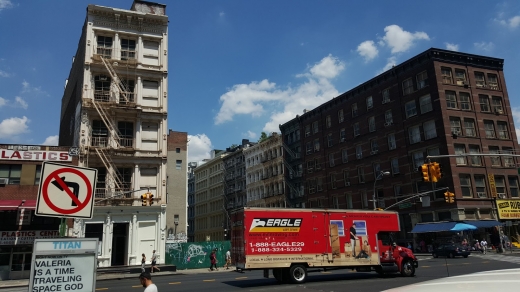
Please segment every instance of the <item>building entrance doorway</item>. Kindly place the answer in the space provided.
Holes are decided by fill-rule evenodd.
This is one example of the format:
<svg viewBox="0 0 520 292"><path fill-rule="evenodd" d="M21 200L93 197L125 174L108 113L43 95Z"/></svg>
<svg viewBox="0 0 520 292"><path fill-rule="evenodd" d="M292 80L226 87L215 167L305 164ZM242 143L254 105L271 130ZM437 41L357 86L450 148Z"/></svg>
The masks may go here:
<svg viewBox="0 0 520 292"><path fill-rule="evenodd" d="M127 265L128 236L128 232L129 224L127 223L114 223L113 226L112 253L111 251L111 266Z"/></svg>

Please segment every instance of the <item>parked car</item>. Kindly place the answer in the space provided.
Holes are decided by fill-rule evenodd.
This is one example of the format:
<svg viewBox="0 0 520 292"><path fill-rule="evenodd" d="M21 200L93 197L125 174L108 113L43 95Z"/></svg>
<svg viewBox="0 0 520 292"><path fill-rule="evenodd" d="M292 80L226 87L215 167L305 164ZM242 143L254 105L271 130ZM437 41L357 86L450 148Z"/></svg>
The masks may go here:
<svg viewBox="0 0 520 292"><path fill-rule="evenodd" d="M465 258L467 258L468 257L470 253L469 249L466 248L461 245L457 244L453 244L447 243L449 244L442 244L433 250L432 255L435 259L439 256L445 256L451 258L453 258L457 256L461 256Z"/></svg>

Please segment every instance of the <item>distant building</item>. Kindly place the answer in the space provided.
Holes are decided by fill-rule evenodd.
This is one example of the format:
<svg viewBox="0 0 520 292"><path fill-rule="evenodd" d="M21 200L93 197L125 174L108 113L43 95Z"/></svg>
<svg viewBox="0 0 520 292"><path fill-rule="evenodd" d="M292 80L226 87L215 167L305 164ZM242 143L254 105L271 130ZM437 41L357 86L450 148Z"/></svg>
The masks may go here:
<svg viewBox="0 0 520 292"><path fill-rule="evenodd" d="M33 243L36 238L55 238L59 237L60 218L35 216L36 203L42 171L42 162L47 161L54 162L64 165L77 165L78 160L69 146L20 145L2 144L0 148L0 221L2 225L0 229L0 280L21 279L30 277Z"/></svg>
<svg viewBox="0 0 520 292"><path fill-rule="evenodd" d="M198 164L197 162L189 162L188 167L188 196L187 219L187 232L188 242L194 242L195 238L195 205L196 207L195 200L195 176L194 171Z"/></svg>
<svg viewBox="0 0 520 292"><path fill-rule="evenodd" d="M98 176L95 197L94 217L90 220L75 220L73 236L99 238L101 247L98 259L100 267L123 265L140 265L141 254L145 253L149 258L155 248L159 256L158 263L164 263L164 250L166 237L167 165L168 51L168 19L165 5L145 1L135 0L130 10L88 4L86 17L62 100L59 137L59 144L79 147L79 166L97 168Z"/></svg>
<svg viewBox="0 0 520 292"><path fill-rule="evenodd" d="M294 126L299 125L305 188L305 207L373 209L373 196L377 207L399 210L403 233L405 237L416 223L449 220L480 219L497 219L494 198L519 198L519 189L517 168L518 158L506 155L517 151L518 144L503 70L504 60L500 59L432 48L408 60L288 122L280 126L287 145L292 145L289 135L297 130ZM418 168L428 161L441 163L444 174L438 183L424 182ZM444 195L445 190L432 192L422 198L400 203L411 196L444 187L455 193L455 203L446 203ZM466 153L507 154L504 156L453 156ZM427 159L428 155L453 155L449 157ZM298 146L291 146L295 154Z"/></svg>
<svg viewBox="0 0 520 292"><path fill-rule="evenodd" d="M293 208L305 208L305 183L303 179L302 149L301 144L300 120L298 115L295 118L280 126L281 133L283 133L282 141L284 153L284 169L285 181L287 188L289 205Z"/></svg>
<svg viewBox="0 0 520 292"><path fill-rule="evenodd" d="M187 196L188 192L187 188L188 170L187 160L188 152L187 146L188 142L188 134L185 132L178 132L169 130L167 141L168 152L167 179L166 225L168 237L177 240L187 240L187 216L188 200Z"/></svg>

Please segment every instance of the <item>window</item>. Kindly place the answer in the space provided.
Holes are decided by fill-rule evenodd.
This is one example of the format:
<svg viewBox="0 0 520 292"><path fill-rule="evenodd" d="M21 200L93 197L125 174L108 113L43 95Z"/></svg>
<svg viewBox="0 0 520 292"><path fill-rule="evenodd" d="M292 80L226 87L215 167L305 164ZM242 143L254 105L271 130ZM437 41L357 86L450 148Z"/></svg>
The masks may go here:
<svg viewBox="0 0 520 292"><path fill-rule="evenodd" d="M97 54L100 55L105 58L111 58L112 52L112 37L102 36L97 36Z"/></svg>
<svg viewBox="0 0 520 292"><path fill-rule="evenodd" d="M432 156L440 155L440 151L439 148L429 148L431 149L427 149L427 155Z"/></svg>
<svg viewBox="0 0 520 292"><path fill-rule="evenodd" d="M105 102L109 102L110 100L110 94L111 78L105 75L95 75L94 80L94 99L97 101Z"/></svg>
<svg viewBox="0 0 520 292"><path fill-rule="evenodd" d="M316 192L316 179L310 179L308 182L309 193L312 194Z"/></svg>
<svg viewBox="0 0 520 292"><path fill-rule="evenodd" d="M387 88L382 91L383 100L382 101L383 104L388 103L390 100L390 90Z"/></svg>
<svg viewBox="0 0 520 292"><path fill-rule="evenodd" d="M180 148L176 148L176 153L180 153Z"/></svg>
<svg viewBox="0 0 520 292"><path fill-rule="evenodd" d="M396 145L395 134L391 133L392 134L389 134L387 138L388 142L388 146L389 150L391 150L396 149Z"/></svg>
<svg viewBox="0 0 520 292"><path fill-rule="evenodd" d="M121 60L137 59L136 58L136 42L135 40L125 39L121 39Z"/></svg>
<svg viewBox="0 0 520 292"><path fill-rule="evenodd" d="M409 134L409 138L410 144L412 144L417 143L421 141L421 138L419 126L415 126L410 128L409 128L408 132Z"/></svg>
<svg viewBox="0 0 520 292"><path fill-rule="evenodd" d="M347 163L348 161L348 153L346 148L342 149L342 161L343 163Z"/></svg>
<svg viewBox="0 0 520 292"><path fill-rule="evenodd" d="M418 169L423 163L424 165L424 156L422 151L417 151L419 152L415 152L412 154L413 160L414 169Z"/></svg>
<svg viewBox="0 0 520 292"><path fill-rule="evenodd" d="M456 84L459 85L464 85L466 81L466 74L464 70L459 69L455 69L455 76Z"/></svg>
<svg viewBox="0 0 520 292"><path fill-rule="evenodd" d="M489 97L486 95L479 95L479 100L481 111L482 112L490 112Z"/></svg>
<svg viewBox="0 0 520 292"><path fill-rule="evenodd" d="M417 111L416 107L415 100L408 102L405 104L406 118L409 118L413 116L417 115Z"/></svg>
<svg viewBox="0 0 520 292"><path fill-rule="evenodd" d="M327 136L328 147L334 146L333 145L333 137L332 133L329 133Z"/></svg>
<svg viewBox="0 0 520 292"><path fill-rule="evenodd" d="M369 127L369 132L374 132L376 129L375 121L375 117L374 116L370 116L372 117L369 117L368 121Z"/></svg>
<svg viewBox="0 0 520 292"><path fill-rule="evenodd" d="M345 186L349 186L350 185L349 172L348 170L343 170L343 177Z"/></svg>
<svg viewBox="0 0 520 292"><path fill-rule="evenodd" d="M454 146L455 150L455 154L457 155L466 153L464 144L455 144ZM466 156L457 156L456 159L456 164L459 165L467 165Z"/></svg>
<svg viewBox="0 0 520 292"><path fill-rule="evenodd" d="M33 184L38 185L39 185L41 177L41 170L42 166L41 165L37 165L36 168L35 179L35 183Z"/></svg>
<svg viewBox="0 0 520 292"><path fill-rule="evenodd" d="M486 87L486 85L484 75L482 72L475 72L475 77L476 87L478 88L482 88Z"/></svg>
<svg viewBox="0 0 520 292"><path fill-rule="evenodd" d="M329 156L329 167L333 167L335 166L335 162L334 153L330 153Z"/></svg>
<svg viewBox="0 0 520 292"><path fill-rule="evenodd" d="M342 109L338 111L338 122L341 123L344 121L344 114L343 109Z"/></svg>
<svg viewBox="0 0 520 292"><path fill-rule="evenodd" d="M423 124L423 127L425 139L426 140L438 137L437 136L436 129L435 120L430 120L432 121L428 121Z"/></svg>
<svg viewBox="0 0 520 292"><path fill-rule="evenodd" d="M451 133L454 135L460 136L462 135L461 126L461 122L460 118L456 117L450 117L449 120L450 118Z"/></svg>
<svg viewBox="0 0 520 292"><path fill-rule="evenodd" d="M20 164L4 164L0 165L0 178L7 178L8 180L8 184L13 185L19 185L20 183L21 171L22 165Z"/></svg>
<svg viewBox="0 0 520 292"><path fill-rule="evenodd" d="M312 173L314 169L314 161L308 161L307 164L307 171L308 173Z"/></svg>
<svg viewBox="0 0 520 292"><path fill-rule="evenodd" d="M394 188L394 195L396 199L396 201L401 201L400 197L402 196L401 192L401 188L402 189L400 185L394 185L393 190Z"/></svg>
<svg viewBox="0 0 520 292"><path fill-rule="evenodd" d="M488 80L489 88L493 90L499 90L497 76L498 75L489 73L487 74Z"/></svg>
<svg viewBox="0 0 520 292"><path fill-rule="evenodd" d="M467 174L460 174L459 176L462 194L463 197L472 197L471 176Z"/></svg>
<svg viewBox="0 0 520 292"><path fill-rule="evenodd" d="M392 110L390 109L386 111L385 112L385 124L387 125L391 125L393 123L393 119Z"/></svg>
<svg viewBox="0 0 520 292"><path fill-rule="evenodd" d="M494 130L494 125L493 121L488 120L484 120L484 125L486 136L486 138L496 138L495 129Z"/></svg>
<svg viewBox="0 0 520 292"><path fill-rule="evenodd" d="M474 177L477 196L477 197L481 198L485 198L487 197L486 190L485 176L481 175L475 175Z"/></svg>
<svg viewBox="0 0 520 292"><path fill-rule="evenodd" d="M357 159L361 159L363 157L362 150L362 146L360 145L356 145L356 157Z"/></svg>
<svg viewBox="0 0 520 292"><path fill-rule="evenodd" d="M333 203L333 208L335 209L339 209L339 198L338 196L334 196L332 197Z"/></svg>
<svg viewBox="0 0 520 292"><path fill-rule="evenodd" d="M470 96L469 93L465 92L460 92L459 95L460 109L462 110L466 110L470 111L472 109L470 100Z"/></svg>
<svg viewBox="0 0 520 292"><path fill-rule="evenodd" d="M446 91L445 93L447 105L447 108L453 109L457 109L457 102L456 93L453 91Z"/></svg>
<svg viewBox="0 0 520 292"><path fill-rule="evenodd" d="M315 139L314 142L314 151L317 152L320 150L320 146L319 139Z"/></svg>
<svg viewBox="0 0 520 292"><path fill-rule="evenodd" d="M346 140L346 133L344 128L343 127L340 131L340 142L345 142Z"/></svg>
<svg viewBox="0 0 520 292"><path fill-rule="evenodd" d="M347 208L347 209L351 209L353 208L352 195L353 194L350 193L346 194Z"/></svg>
<svg viewBox="0 0 520 292"><path fill-rule="evenodd" d="M473 119L467 118L465 118L464 121L464 127L465 131L464 132L466 137L476 137L475 123Z"/></svg>
<svg viewBox="0 0 520 292"><path fill-rule="evenodd" d="M337 188L336 185L336 175L335 173L331 173L330 176L331 187L332 189L336 189Z"/></svg>
<svg viewBox="0 0 520 292"><path fill-rule="evenodd" d="M182 160L176 160L176 168L177 170L181 170L182 166Z"/></svg>
<svg viewBox="0 0 520 292"><path fill-rule="evenodd" d="M312 123L313 133L318 133L319 129L318 126L318 121L316 121Z"/></svg>
<svg viewBox="0 0 520 292"><path fill-rule="evenodd" d="M391 169L393 175L394 173L394 175L399 173L399 165L398 158L392 158L391 161Z"/></svg>
<svg viewBox="0 0 520 292"><path fill-rule="evenodd" d="M377 141L377 139L372 139L370 142L371 146L371 150L373 154L377 153L379 149Z"/></svg>
<svg viewBox="0 0 520 292"><path fill-rule="evenodd" d="M496 114L503 114L502 98L498 96L493 96L492 99L492 104L493 112Z"/></svg>
<svg viewBox="0 0 520 292"><path fill-rule="evenodd" d="M491 164L491 166L501 166L501 161L499 156L490 156ZM490 146L488 147L490 155L491 154L498 154L499 152L499 147L495 146Z"/></svg>
<svg viewBox="0 0 520 292"><path fill-rule="evenodd" d="M352 112L352 117L356 117L358 114L358 110L357 103L353 103L355 104L352 104L351 108Z"/></svg>
<svg viewBox="0 0 520 292"><path fill-rule="evenodd" d="M357 123L354 123L353 127L353 131L354 137L359 136L360 134L359 122L355 122Z"/></svg>
<svg viewBox="0 0 520 292"><path fill-rule="evenodd" d="M403 87L403 95L407 95L413 93L413 83L412 78L408 78L410 79L407 79L402 83Z"/></svg>
<svg viewBox="0 0 520 292"><path fill-rule="evenodd" d="M452 72L451 68L443 67L441 67L441 72L443 84L453 84L452 73Z"/></svg>
<svg viewBox="0 0 520 292"><path fill-rule="evenodd" d="M372 96L370 96L366 98L366 102L367 110L373 108L373 100Z"/></svg>
<svg viewBox="0 0 520 292"><path fill-rule="evenodd" d="M319 158L315 158L314 161L314 165L316 170L320 170L321 168L320 161L319 163Z"/></svg>
<svg viewBox="0 0 520 292"><path fill-rule="evenodd" d="M421 115L422 114L429 112L433 110L431 100L430 94L423 96L419 99Z"/></svg>
<svg viewBox="0 0 520 292"><path fill-rule="evenodd" d="M504 166L507 167L515 167L515 165L514 160L512 156L503 156L504 162ZM513 149L509 147L503 147L502 150L503 154L513 154Z"/></svg>
<svg viewBox="0 0 520 292"><path fill-rule="evenodd" d="M311 132L310 129L310 125L306 125L305 128L305 137L310 136Z"/></svg>
<svg viewBox="0 0 520 292"><path fill-rule="evenodd" d="M510 194L512 198L518 198L519 196L519 190L518 181L518 177L514 176L509 176L511 177L508 177L509 182Z"/></svg>
<svg viewBox="0 0 520 292"><path fill-rule="evenodd" d="M133 147L134 126L132 122L118 122L119 137L119 141L116 142L118 142L120 147Z"/></svg>
<svg viewBox="0 0 520 292"><path fill-rule="evenodd" d="M382 175L379 175L380 171L381 173L381 168L379 163L374 163L373 166L374 179L376 180L380 180L382 179Z"/></svg>
<svg viewBox="0 0 520 292"><path fill-rule="evenodd" d="M417 89L421 89L427 86L428 85L427 81L427 73L428 72L424 71L420 73L418 73L416 78L417 80Z"/></svg>
<svg viewBox="0 0 520 292"><path fill-rule="evenodd" d="M312 142L307 142L306 145L306 154L311 154L312 152Z"/></svg>
<svg viewBox="0 0 520 292"><path fill-rule="evenodd" d="M498 136L501 139L509 139L508 129L507 124L506 122L498 121L497 120Z"/></svg>
<svg viewBox="0 0 520 292"><path fill-rule="evenodd" d="M358 174L358 182L360 183L364 183L365 181L364 171L363 167L359 167L357 168Z"/></svg>
<svg viewBox="0 0 520 292"><path fill-rule="evenodd" d="M481 156L470 156L471 165L474 166L480 166L482 165ZM469 145L469 153L472 154L480 154L480 149L479 145Z"/></svg>
<svg viewBox="0 0 520 292"><path fill-rule="evenodd" d="M505 180L503 176L495 176L495 182L496 190L498 198L504 198L506 197L505 184Z"/></svg>
<svg viewBox="0 0 520 292"><path fill-rule="evenodd" d="M326 127L329 128L331 127L331 117L332 116L328 115L326 117Z"/></svg>
<svg viewBox="0 0 520 292"><path fill-rule="evenodd" d="M323 181L321 177L318 177L317 180L317 191L322 191L323 189Z"/></svg>

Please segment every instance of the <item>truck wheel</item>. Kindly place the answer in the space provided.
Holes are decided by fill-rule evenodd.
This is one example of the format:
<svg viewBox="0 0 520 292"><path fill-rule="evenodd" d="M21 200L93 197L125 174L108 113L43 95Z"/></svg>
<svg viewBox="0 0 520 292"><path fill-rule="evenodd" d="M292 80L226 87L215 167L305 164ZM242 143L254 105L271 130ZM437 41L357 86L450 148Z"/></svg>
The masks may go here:
<svg viewBox="0 0 520 292"><path fill-rule="evenodd" d="M300 264L298 264L290 267L289 272L289 278L292 283L297 284L305 283L307 274L306 270L306 267Z"/></svg>
<svg viewBox="0 0 520 292"><path fill-rule="evenodd" d="M273 275L276 280L280 283L284 282L283 281L282 276L282 269L280 268L273 268Z"/></svg>
<svg viewBox="0 0 520 292"><path fill-rule="evenodd" d="M379 276L383 276L384 274L383 268L380 266L376 267L375 266L375 271Z"/></svg>
<svg viewBox="0 0 520 292"><path fill-rule="evenodd" d="M401 273L403 276L410 277L414 276L415 272L415 268L413 262L410 260L405 260L402 264Z"/></svg>

